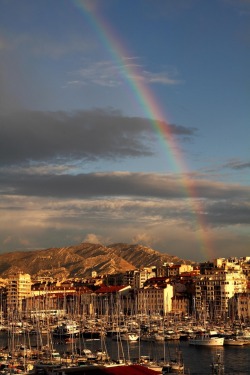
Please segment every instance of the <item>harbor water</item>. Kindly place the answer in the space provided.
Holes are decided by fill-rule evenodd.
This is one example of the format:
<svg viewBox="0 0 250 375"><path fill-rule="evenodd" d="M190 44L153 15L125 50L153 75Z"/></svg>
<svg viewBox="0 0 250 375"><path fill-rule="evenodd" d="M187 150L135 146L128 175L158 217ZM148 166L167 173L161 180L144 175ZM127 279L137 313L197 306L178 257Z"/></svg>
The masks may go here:
<svg viewBox="0 0 250 375"><path fill-rule="evenodd" d="M239 346L235 347L231 346L213 347L200 347L189 345L188 341L173 340L162 342L142 342L136 341L134 342L118 341L108 337L104 340L96 339L89 339L77 338L68 343L55 340L51 343L60 354L69 353L75 354L83 349L89 349L94 352L101 349L102 351L106 350L110 358L115 360L122 359L133 361L142 356L148 356L153 360L165 359L167 361L176 358L177 352L181 354L185 367L185 373L192 375L200 375L211 374L211 365L216 355L219 353L224 364L224 374L229 375L245 375L250 374L250 345ZM0 348L6 348L8 345L8 335L2 331L0 334ZM37 338L35 334L29 338L27 345L34 347L37 345ZM21 334L19 338L21 344L23 344L24 338ZM43 343L46 344L47 337L43 337Z"/></svg>

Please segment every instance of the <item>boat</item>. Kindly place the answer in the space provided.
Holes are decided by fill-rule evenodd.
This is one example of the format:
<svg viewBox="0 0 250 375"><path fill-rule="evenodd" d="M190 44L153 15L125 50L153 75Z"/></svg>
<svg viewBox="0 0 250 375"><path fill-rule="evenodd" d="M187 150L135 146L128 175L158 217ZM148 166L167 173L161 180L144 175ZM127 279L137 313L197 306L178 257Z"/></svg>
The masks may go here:
<svg viewBox="0 0 250 375"><path fill-rule="evenodd" d="M164 334L160 333L159 334L155 334L154 336L154 340L157 342L161 342L165 341L165 337Z"/></svg>
<svg viewBox="0 0 250 375"><path fill-rule="evenodd" d="M139 340L139 335L135 333L124 333L120 335L121 342L122 341L127 341L134 342Z"/></svg>
<svg viewBox="0 0 250 375"><path fill-rule="evenodd" d="M153 334L147 333L143 334L140 336L140 341L153 342L155 342L155 338Z"/></svg>
<svg viewBox="0 0 250 375"><path fill-rule="evenodd" d="M232 346L241 346L245 345L245 341L242 339L240 339L236 337L228 337L230 338L225 338L224 341L224 345L229 346L229 345Z"/></svg>
<svg viewBox="0 0 250 375"><path fill-rule="evenodd" d="M86 348L82 350L82 355L86 360L92 362L90 361L95 361L97 358L96 354L93 353L90 349Z"/></svg>
<svg viewBox="0 0 250 375"><path fill-rule="evenodd" d="M140 365L136 364L129 364L131 365L121 364L99 365L93 365L71 366L67 367L46 365L37 364L34 370L33 375L39 375L43 374L50 375L62 375L60 374L68 375L91 374L100 375L104 374L121 375L131 374L136 375L155 375L156 373L152 370Z"/></svg>
<svg viewBox="0 0 250 375"><path fill-rule="evenodd" d="M247 344L250 344L250 329L244 328L246 329L242 329L236 332L236 338L244 341L246 345Z"/></svg>
<svg viewBox="0 0 250 375"><path fill-rule="evenodd" d="M65 321L67 322L63 322L59 325L52 331L52 335L55 337L65 338L69 338L78 337L80 334L80 329L77 323L73 321Z"/></svg>
<svg viewBox="0 0 250 375"><path fill-rule="evenodd" d="M100 340L102 332L98 331L85 330L81 332L81 336L86 339L94 339L92 340L96 339Z"/></svg>
<svg viewBox="0 0 250 375"><path fill-rule="evenodd" d="M170 375L181 374L185 375L186 374L184 364L181 349L180 351L177 347L176 349L175 355L174 357L170 356L169 360L163 363L162 370L162 375L166 375L168 374Z"/></svg>
<svg viewBox="0 0 250 375"><path fill-rule="evenodd" d="M218 337L200 334L201 335L197 335L193 338L189 338L189 343L190 345L203 346L223 346L224 344L224 337Z"/></svg>
<svg viewBox="0 0 250 375"><path fill-rule="evenodd" d="M162 374L162 365L157 363L157 362L152 360L150 357L145 355L146 356L141 356L139 359L139 365L151 370L155 372L155 374Z"/></svg>
<svg viewBox="0 0 250 375"><path fill-rule="evenodd" d="M178 362L171 362L164 364L162 368L162 375L169 375L184 374L184 366L181 364L176 363Z"/></svg>

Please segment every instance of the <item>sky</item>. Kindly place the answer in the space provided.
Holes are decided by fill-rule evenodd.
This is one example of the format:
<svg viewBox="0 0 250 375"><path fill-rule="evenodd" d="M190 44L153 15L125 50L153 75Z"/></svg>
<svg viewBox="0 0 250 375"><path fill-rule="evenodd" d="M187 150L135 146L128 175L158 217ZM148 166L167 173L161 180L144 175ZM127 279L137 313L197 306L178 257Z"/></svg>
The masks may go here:
<svg viewBox="0 0 250 375"><path fill-rule="evenodd" d="M220 257L250 256L250 189L249 185L250 157L250 0L244 0L43 0L0 0L0 253L68 246L85 242L107 245L115 243L142 244L160 252L200 262Z"/></svg>

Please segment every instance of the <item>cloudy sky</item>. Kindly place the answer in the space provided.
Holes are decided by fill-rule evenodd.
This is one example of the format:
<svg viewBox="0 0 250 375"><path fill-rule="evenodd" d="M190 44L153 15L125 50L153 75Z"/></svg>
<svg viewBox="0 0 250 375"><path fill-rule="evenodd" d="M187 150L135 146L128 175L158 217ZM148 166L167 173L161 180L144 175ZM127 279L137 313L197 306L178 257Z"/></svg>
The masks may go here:
<svg viewBox="0 0 250 375"><path fill-rule="evenodd" d="M0 0L0 252L65 246L86 242L109 244L118 242L139 243L163 252L198 261L221 257L250 255L250 190L249 186L250 156L250 91L249 78L250 56L250 0L127 0Z"/></svg>

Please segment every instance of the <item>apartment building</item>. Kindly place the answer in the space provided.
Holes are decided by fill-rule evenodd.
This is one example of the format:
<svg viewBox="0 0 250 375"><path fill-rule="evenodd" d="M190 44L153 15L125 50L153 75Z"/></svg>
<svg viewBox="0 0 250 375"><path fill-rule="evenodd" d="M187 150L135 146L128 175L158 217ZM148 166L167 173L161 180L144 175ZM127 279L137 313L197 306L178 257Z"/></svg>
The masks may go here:
<svg viewBox="0 0 250 375"><path fill-rule="evenodd" d="M137 271L135 271L134 276L134 285L131 286L138 289L141 288L142 288L145 282L149 279L156 276L155 268L150 268L146 267L141 270Z"/></svg>
<svg viewBox="0 0 250 375"><path fill-rule="evenodd" d="M7 310L9 313L13 312L22 312L23 310L23 303L26 298L31 296L31 277L29 274L25 274L20 272L10 277L8 281L7 288Z"/></svg>
<svg viewBox="0 0 250 375"><path fill-rule="evenodd" d="M241 268L236 267L230 268L224 265L220 269L217 262L217 267L206 269L204 274L196 276L195 285L195 309L198 315L204 315L212 319L221 318L226 318L230 315L229 300L236 294L245 292L247 288L247 278L243 273Z"/></svg>
<svg viewBox="0 0 250 375"><path fill-rule="evenodd" d="M137 312L141 314L159 314L164 315L172 310L172 306L173 290L173 286L169 284L158 286L150 286L143 288L138 289L136 292L136 300Z"/></svg>
<svg viewBox="0 0 250 375"><path fill-rule="evenodd" d="M175 277L180 275L185 272L189 272L193 271L193 266L184 264L174 264L167 267L166 268L166 275L169 277Z"/></svg>
<svg viewBox="0 0 250 375"><path fill-rule="evenodd" d="M229 314L232 319L232 320L239 319L242 321L248 321L250 318L250 292L245 292L247 293L236 293L229 301Z"/></svg>
<svg viewBox="0 0 250 375"><path fill-rule="evenodd" d="M176 315L185 315L189 314L190 310L190 299L185 295L175 295L172 299L172 313Z"/></svg>

